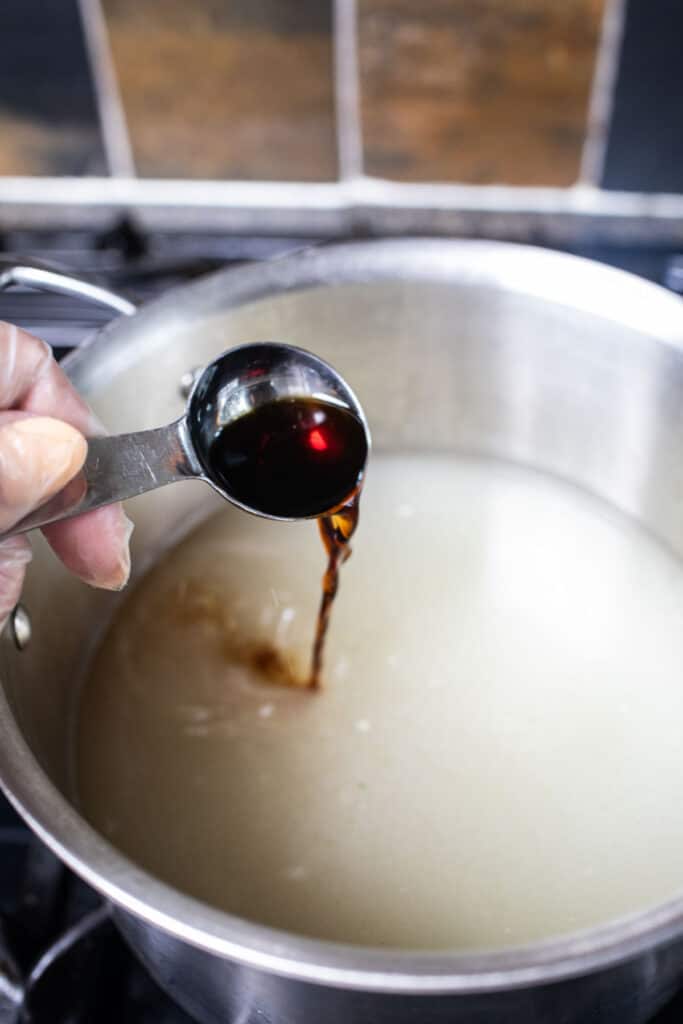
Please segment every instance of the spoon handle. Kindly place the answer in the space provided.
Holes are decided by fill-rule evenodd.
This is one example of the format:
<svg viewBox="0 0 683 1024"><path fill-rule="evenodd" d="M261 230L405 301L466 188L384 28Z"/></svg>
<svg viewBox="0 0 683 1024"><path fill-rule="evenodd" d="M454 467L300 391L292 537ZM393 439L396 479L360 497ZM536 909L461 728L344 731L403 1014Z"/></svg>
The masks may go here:
<svg viewBox="0 0 683 1024"><path fill-rule="evenodd" d="M173 482L190 477L201 476L201 469L189 441L185 417L165 427L121 435L97 437L88 440L88 452L82 469L63 489L47 502L0 535L0 540L122 500L128 499Z"/></svg>

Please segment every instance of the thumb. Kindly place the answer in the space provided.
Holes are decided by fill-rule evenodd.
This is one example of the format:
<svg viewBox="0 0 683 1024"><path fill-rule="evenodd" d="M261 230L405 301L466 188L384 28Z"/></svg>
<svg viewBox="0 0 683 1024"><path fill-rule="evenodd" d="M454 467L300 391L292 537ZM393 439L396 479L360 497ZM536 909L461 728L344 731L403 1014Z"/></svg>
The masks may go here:
<svg viewBox="0 0 683 1024"><path fill-rule="evenodd" d="M29 512L41 505L60 490L82 467L87 451L87 442L76 429L57 419L30 416L0 422L0 531L7 529Z"/></svg>

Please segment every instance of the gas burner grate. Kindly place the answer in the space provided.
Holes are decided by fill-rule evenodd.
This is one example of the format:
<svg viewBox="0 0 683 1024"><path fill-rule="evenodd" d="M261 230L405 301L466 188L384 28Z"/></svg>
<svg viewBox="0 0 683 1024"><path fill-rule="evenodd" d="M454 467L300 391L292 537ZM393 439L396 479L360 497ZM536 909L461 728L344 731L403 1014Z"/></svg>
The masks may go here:
<svg viewBox="0 0 683 1024"><path fill-rule="evenodd" d="M0 1024L124 1024L191 1024L191 1019L159 989L128 949L111 922L108 906L40 843L0 797Z"/></svg>

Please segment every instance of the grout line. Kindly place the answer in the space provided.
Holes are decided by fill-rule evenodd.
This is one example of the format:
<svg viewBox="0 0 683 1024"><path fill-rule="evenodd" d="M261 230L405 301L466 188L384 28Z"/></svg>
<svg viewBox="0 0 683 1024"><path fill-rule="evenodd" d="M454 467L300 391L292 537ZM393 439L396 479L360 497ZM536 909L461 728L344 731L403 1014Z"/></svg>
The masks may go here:
<svg viewBox="0 0 683 1024"><path fill-rule="evenodd" d="M104 148L110 175L116 178L131 178L136 176L136 172L126 117L120 93L104 15L100 0L78 0L79 9L85 37L87 50L95 91Z"/></svg>
<svg viewBox="0 0 683 1024"><path fill-rule="evenodd" d="M347 181L360 177L363 173L363 149L358 51L358 31L357 0L334 0L333 15L334 79L337 155L340 181Z"/></svg>
<svg viewBox="0 0 683 1024"><path fill-rule="evenodd" d="M606 0L589 104L586 132L582 154L579 180L579 184L600 186L604 171L609 131L614 105L622 42L626 18L626 0Z"/></svg>

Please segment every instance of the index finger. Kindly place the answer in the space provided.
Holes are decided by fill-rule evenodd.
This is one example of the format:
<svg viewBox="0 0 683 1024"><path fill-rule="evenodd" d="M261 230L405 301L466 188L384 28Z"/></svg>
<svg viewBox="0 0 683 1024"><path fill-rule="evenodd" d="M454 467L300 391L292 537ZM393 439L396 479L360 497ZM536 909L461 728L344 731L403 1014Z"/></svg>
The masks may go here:
<svg viewBox="0 0 683 1024"><path fill-rule="evenodd" d="M36 414L59 418L72 425L87 437L102 433L102 427L84 400L73 387L55 360L49 346L41 340L14 325L0 321L0 409L19 409Z"/></svg>
<svg viewBox="0 0 683 1024"><path fill-rule="evenodd" d="M101 434L104 430L86 402L77 392L55 360L49 346L41 340L13 325L0 321L0 408L11 408L60 419L72 425L87 437ZM82 517L47 527L43 532L54 551L69 569L90 584L117 590L125 584L129 568L128 543L131 525L119 503L93 511Z"/></svg>

